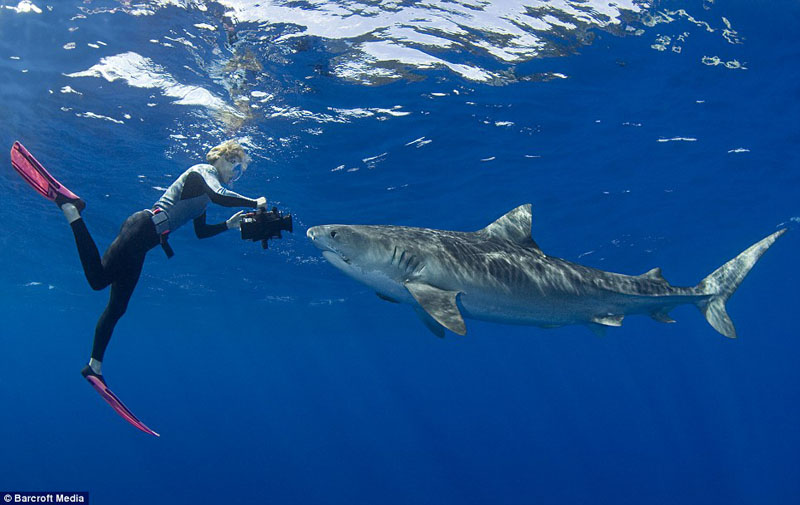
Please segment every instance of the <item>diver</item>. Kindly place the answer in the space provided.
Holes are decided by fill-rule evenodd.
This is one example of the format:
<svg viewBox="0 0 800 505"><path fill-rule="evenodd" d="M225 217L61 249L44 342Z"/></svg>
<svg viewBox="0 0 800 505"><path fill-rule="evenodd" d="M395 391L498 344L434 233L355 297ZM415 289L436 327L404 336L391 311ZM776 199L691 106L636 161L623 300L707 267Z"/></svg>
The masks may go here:
<svg viewBox="0 0 800 505"><path fill-rule="evenodd" d="M206 208L209 202L226 207L266 208L266 198L250 199L225 188L238 180L247 168L250 159L241 145L233 140L228 140L212 148L206 155L207 163L196 164L184 172L164 193L152 208L136 212L125 220L118 235L101 257L81 215L86 203L54 179L34 157L18 142L12 149L12 165L34 189L60 207L72 229L85 275L92 289L99 291L111 285L109 301L97 323L90 360L81 373L87 379L94 377L105 385L102 373L102 360L116 324L124 314L139 279L147 252L160 244L170 258L173 253L167 241L168 235L189 221L193 221L195 234L199 239L209 238L230 229L239 229L244 211L237 212L224 222L213 224L206 223Z"/></svg>

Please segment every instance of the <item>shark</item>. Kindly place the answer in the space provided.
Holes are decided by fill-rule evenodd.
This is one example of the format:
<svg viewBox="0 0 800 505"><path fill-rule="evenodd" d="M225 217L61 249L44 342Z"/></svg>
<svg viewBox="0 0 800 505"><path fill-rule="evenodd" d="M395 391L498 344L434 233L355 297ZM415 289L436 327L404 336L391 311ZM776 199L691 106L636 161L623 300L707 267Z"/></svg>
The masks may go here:
<svg viewBox="0 0 800 505"><path fill-rule="evenodd" d="M639 275L627 275L600 270L546 254L533 239L531 204L524 204L512 210L481 230L467 232L384 225L322 225L308 228L307 236L330 264L354 279L372 288L382 300L411 305L424 324L438 337L444 337L446 329L460 335L466 335L465 318L492 322L554 328L570 325L585 325L600 335L609 327L620 327L627 316L646 315L661 323L675 323L668 313L677 306L687 304L696 306L715 330L726 337L737 338L736 330L726 310L726 303L761 256L787 229L781 229L757 242L723 265L692 287L671 286L663 276L660 267Z"/></svg>

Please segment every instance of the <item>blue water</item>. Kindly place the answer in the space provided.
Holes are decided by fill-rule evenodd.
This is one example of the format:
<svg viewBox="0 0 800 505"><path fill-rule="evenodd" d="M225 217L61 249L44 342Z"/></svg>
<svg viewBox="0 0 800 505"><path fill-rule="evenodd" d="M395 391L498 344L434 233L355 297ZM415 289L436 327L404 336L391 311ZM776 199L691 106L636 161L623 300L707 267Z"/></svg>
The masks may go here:
<svg viewBox="0 0 800 505"><path fill-rule="evenodd" d="M108 383L161 438L149 437L120 420L77 375L89 355L94 325L108 297L86 285L69 228L58 210L23 184L2 154L0 213L0 357L0 490L88 490L93 504L180 503L385 504L737 504L792 503L800 500L800 378L796 299L800 166L800 44L793 35L800 21L797 2L661 2L624 13L617 24L578 22L554 6L549 13L573 26L537 32L522 25L512 43L497 33L517 26L487 5L355 2L155 1L150 2L1 0L0 15L0 146L20 139L52 172L89 203L84 218L101 248L108 245L129 213L151 206L173 179L222 139L242 138L255 160L235 190L267 199L295 216L295 232L265 250L230 233L199 242L188 227L173 234L174 259L152 250L129 310L118 326L103 365ZM475 231L521 203L534 204L533 237L546 253L611 271L638 274L658 265L673 285L692 285L760 238L783 226L791 229L757 265L727 306L740 337L725 340L691 307L677 308L672 326L635 316L600 339L581 326L549 330L467 321L468 336L432 337L408 306L388 304L326 263L304 235L309 226L330 223L394 224ZM486 48L524 48L526 33L546 42L509 62ZM393 56L381 59L384 51L412 49L439 60L431 64ZM416 18L463 22L463 32L414 25ZM498 9L519 12L540 2L497 2ZM450 47L424 45L424 34L453 42ZM225 219L229 209L210 208L210 221ZM375 41L371 59L357 52Z"/></svg>

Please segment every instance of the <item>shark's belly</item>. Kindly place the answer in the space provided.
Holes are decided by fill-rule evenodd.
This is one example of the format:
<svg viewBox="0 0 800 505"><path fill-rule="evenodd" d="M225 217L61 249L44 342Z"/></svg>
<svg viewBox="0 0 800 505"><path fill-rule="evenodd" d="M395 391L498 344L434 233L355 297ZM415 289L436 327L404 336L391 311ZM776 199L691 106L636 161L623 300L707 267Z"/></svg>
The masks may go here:
<svg viewBox="0 0 800 505"><path fill-rule="evenodd" d="M468 292L460 294L459 301L464 317L501 323L544 326L557 326L589 322L593 317L608 310L610 306L598 297L553 295L549 296L525 295L514 296L513 294L495 293L473 293Z"/></svg>
<svg viewBox="0 0 800 505"><path fill-rule="evenodd" d="M567 293L559 291L526 293L475 291L465 291L460 295L459 300L464 317L481 320L511 324L532 325L548 327L590 323L594 318L609 315L650 314L685 303L694 303L694 296L658 296L632 295L593 289L586 289L580 293Z"/></svg>

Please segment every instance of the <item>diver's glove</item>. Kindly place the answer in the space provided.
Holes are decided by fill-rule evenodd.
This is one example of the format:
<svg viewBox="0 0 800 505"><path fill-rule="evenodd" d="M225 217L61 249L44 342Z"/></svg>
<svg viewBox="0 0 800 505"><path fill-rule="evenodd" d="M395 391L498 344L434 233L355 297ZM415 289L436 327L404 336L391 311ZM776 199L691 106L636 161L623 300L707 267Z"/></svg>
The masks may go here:
<svg viewBox="0 0 800 505"><path fill-rule="evenodd" d="M266 197L262 197L264 196L260 197L256 200L257 204L257 208L261 209L265 209L267 204L267 202Z"/></svg>
<svg viewBox="0 0 800 505"><path fill-rule="evenodd" d="M226 220L226 224L228 229L240 229L241 220L245 211L239 211Z"/></svg>

